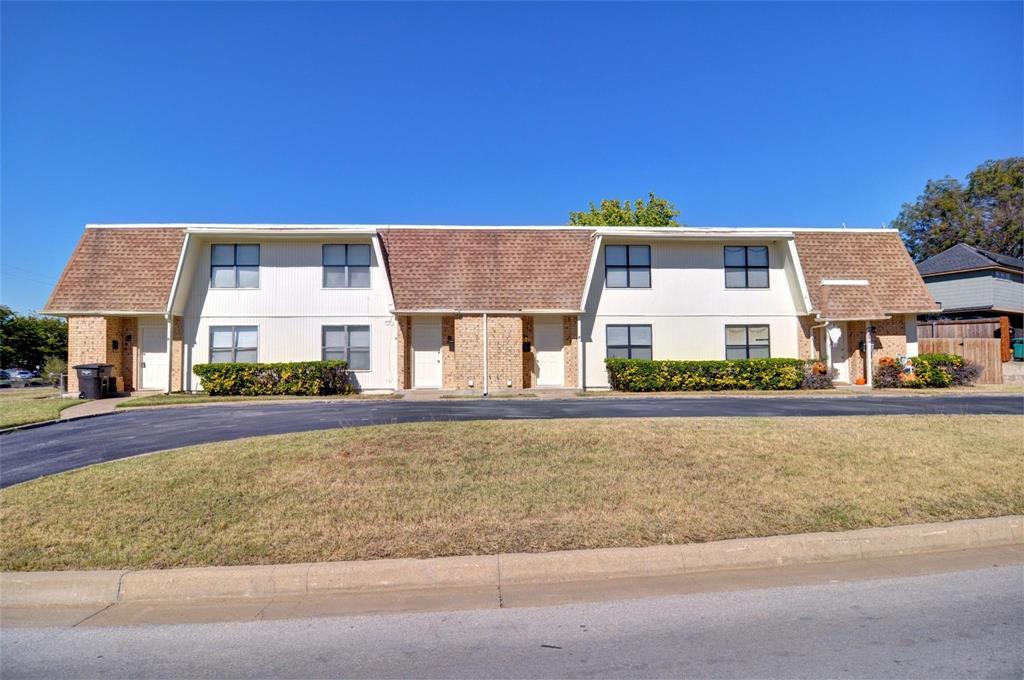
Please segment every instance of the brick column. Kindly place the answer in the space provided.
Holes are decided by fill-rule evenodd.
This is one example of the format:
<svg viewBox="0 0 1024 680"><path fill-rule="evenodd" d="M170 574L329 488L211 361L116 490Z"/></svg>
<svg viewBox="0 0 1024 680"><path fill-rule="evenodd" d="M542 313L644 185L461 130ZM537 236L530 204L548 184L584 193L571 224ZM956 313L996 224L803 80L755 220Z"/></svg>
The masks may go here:
<svg viewBox="0 0 1024 680"><path fill-rule="evenodd" d="M564 387L577 387L579 379L579 345L577 315L563 316L563 349Z"/></svg>
<svg viewBox="0 0 1024 680"><path fill-rule="evenodd" d="M399 389L408 389L412 388L411 377L411 322L409 316L398 316L396 320L397 332L397 385Z"/></svg>
<svg viewBox="0 0 1024 680"><path fill-rule="evenodd" d="M171 371L170 380L170 392L180 392L183 388L182 362L183 352L183 320L181 316L172 317L171 353L169 358Z"/></svg>
<svg viewBox="0 0 1024 680"><path fill-rule="evenodd" d="M522 317L523 331L523 343L529 343L531 348L529 352L523 352L522 360L523 362L523 388L534 387L534 374L533 376L535 357L535 352L533 347L534 339L534 321L533 317Z"/></svg>

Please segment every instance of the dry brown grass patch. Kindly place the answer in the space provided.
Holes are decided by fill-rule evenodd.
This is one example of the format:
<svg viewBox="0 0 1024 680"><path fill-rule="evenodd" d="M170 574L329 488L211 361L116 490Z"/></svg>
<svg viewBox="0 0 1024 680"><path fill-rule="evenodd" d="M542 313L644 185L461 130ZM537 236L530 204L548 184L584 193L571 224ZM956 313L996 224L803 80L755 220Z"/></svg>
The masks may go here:
<svg viewBox="0 0 1024 680"><path fill-rule="evenodd" d="M0 492L0 567L7 569L116 568L275 563L651 545L1024 513L1022 418L1009 416L876 416L760 419L618 419L436 423L331 430L207 445L98 466L25 484Z"/></svg>

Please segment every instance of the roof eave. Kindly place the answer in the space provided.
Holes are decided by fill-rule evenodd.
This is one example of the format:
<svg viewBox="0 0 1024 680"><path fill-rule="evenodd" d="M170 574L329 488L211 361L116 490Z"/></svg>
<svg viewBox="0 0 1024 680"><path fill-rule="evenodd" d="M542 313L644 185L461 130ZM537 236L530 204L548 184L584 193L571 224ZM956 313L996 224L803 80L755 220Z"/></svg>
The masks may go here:
<svg viewBox="0 0 1024 680"><path fill-rule="evenodd" d="M55 309L44 309L39 311L39 314L51 316L63 317L84 316L100 316L121 317L144 316L163 316L167 313L162 309L134 310L98 310L76 309L69 310Z"/></svg>
<svg viewBox="0 0 1024 680"><path fill-rule="evenodd" d="M569 308L553 308L551 309L408 309L394 310L392 314L401 315L433 315L440 314L469 315L489 314L498 315L522 315L545 314L582 314L586 310Z"/></svg>

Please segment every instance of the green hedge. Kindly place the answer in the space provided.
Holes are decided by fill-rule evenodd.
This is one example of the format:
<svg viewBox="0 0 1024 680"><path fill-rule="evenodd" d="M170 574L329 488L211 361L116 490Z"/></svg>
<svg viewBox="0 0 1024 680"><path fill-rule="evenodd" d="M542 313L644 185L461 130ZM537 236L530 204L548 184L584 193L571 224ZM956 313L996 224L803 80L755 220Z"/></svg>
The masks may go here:
<svg viewBox="0 0 1024 680"><path fill-rule="evenodd" d="M934 353L918 355L909 359L914 371L910 374L905 373L898 361L889 357L883 357L874 372L873 383L876 388L903 387L910 388L964 386L974 385L981 374L983 368L975 362L968 361L959 355Z"/></svg>
<svg viewBox="0 0 1024 680"><path fill-rule="evenodd" d="M246 396L267 395L326 395L351 393L353 389L349 381L346 362L340 360L279 363L224 363L200 364L193 367L193 372L201 378L202 387L209 395L242 395Z"/></svg>
<svg viewBox="0 0 1024 680"><path fill-rule="evenodd" d="M722 390L798 390L804 383L807 362L799 359L765 359L702 361L642 360L638 359L605 359L611 386L616 390L632 392ZM832 385L829 378L827 387Z"/></svg>

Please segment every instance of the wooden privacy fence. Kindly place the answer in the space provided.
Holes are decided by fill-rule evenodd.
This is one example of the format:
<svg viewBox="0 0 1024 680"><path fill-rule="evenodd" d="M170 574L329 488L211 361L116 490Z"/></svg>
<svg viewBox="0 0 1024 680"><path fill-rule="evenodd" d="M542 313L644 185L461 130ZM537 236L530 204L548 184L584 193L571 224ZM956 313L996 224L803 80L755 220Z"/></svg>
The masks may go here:
<svg viewBox="0 0 1024 680"><path fill-rule="evenodd" d="M955 354L961 356L982 366L983 370L978 382L982 384L1002 384L1002 367L1000 339L996 338L924 338L918 337L919 350L920 354L934 353Z"/></svg>
<svg viewBox="0 0 1024 680"><path fill-rule="evenodd" d="M1002 362L1010 361L1012 357L1009 320L1007 316L993 318L960 320L929 320L917 322L918 338L999 338Z"/></svg>

